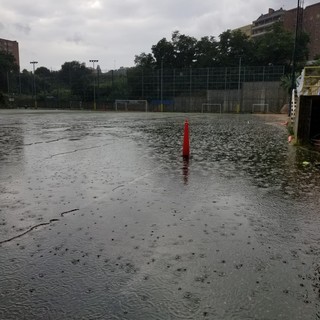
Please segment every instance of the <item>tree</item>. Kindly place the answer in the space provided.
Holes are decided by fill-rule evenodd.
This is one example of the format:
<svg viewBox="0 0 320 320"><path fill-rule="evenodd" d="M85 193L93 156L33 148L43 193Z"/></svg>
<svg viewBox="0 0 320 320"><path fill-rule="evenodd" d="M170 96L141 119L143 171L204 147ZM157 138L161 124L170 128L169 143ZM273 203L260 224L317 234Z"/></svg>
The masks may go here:
<svg viewBox="0 0 320 320"><path fill-rule="evenodd" d="M48 68L41 66L35 70L35 78L39 94L42 92L44 96L52 90L54 81L55 73L51 72Z"/></svg>
<svg viewBox="0 0 320 320"><path fill-rule="evenodd" d="M20 81L21 93L24 94L28 95L29 94L31 95L33 91L33 77L32 72L29 71L25 69L23 69L23 70L20 74Z"/></svg>
<svg viewBox="0 0 320 320"><path fill-rule="evenodd" d="M195 61L196 59L195 66L200 68L213 67L218 65L218 59L217 61L218 53L218 44L214 37L210 37L206 36L207 37L203 37L197 42L196 46Z"/></svg>
<svg viewBox="0 0 320 320"><path fill-rule="evenodd" d="M175 60L175 67L178 68L184 68L192 66L196 60L195 61L196 55L196 51L197 39L193 37L187 36L183 34L180 34L179 31L174 31L172 35L172 43L174 48Z"/></svg>
<svg viewBox="0 0 320 320"><path fill-rule="evenodd" d="M159 69L161 68L161 64L163 63L163 65L167 68L175 68L175 55L176 57L175 49L173 43L169 41L168 42L166 38L162 38L156 45L153 45L151 49L154 57L155 63L155 67Z"/></svg>
<svg viewBox="0 0 320 320"><path fill-rule="evenodd" d="M35 74L39 76L39 77L48 78L51 76L51 71L47 68L42 66L40 67L35 70Z"/></svg>
<svg viewBox="0 0 320 320"><path fill-rule="evenodd" d="M275 23L272 27L271 31L261 36L254 40L256 51L256 60L257 64L262 65L274 64L275 65L289 65L292 57L294 38L291 32L286 31L280 23Z"/></svg>
<svg viewBox="0 0 320 320"><path fill-rule="evenodd" d="M69 62L65 62L61 67L61 69L59 72L59 76L62 81L67 85L70 85L71 82L80 77L84 75L87 75L91 72L86 67L84 63L81 63L77 61L73 61Z"/></svg>
<svg viewBox="0 0 320 320"><path fill-rule="evenodd" d="M217 46L218 48L218 55L217 59L221 66L237 66L239 62L239 58L241 57L244 64L249 65L252 63L253 59L252 57L253 53L253 47L251 41L247 35L238 30L234 31L228 30L219 35L220 40Z"/></svg>
<svg viewBox="0 0 320 320"><path fill-rule="evenodd" d="M59 77L63 82L66 85L71 89L71 93L78 98L85 99L87 88L91 82L89 78L94 76L91 69L87 68L85 64L77 61L72 61L70 62L66 62L62 65L59 73Z"/></svg>
<svg viewBox="0 0 320 320"><path fill-rule="evenodd" d="M134 61L134 62L136 65L138 67L150 69L154 66L155 62L155 60L151 53L147 54L143 52L139 55L136 55Z"/></svg>
<svg viewBox="0 0 320 320"><path fill-rule="evenodd" d="M0 92L6 92L8 89L8 81L10 74L15 73L13 72L18 72L18 66L15 62L15 59L13 55L4 51L0 51Z"/></svg>

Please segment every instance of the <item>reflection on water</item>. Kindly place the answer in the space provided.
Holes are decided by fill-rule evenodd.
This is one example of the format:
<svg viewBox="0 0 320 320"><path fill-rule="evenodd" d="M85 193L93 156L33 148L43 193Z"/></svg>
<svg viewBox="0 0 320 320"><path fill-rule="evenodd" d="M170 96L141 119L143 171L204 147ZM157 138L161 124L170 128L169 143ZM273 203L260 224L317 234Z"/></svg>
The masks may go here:
<svg viewBox="0 0 320 320"><path fill-rule="evenodd" d="M189 176L189 157L182 157L183 161L183 164L182 171L184 184L186 185L188 184Z"/></svg>
<svg viewBox="0 0 320 320"><path fill-rule="evenodd" d="M4 202L4 189L11 194L15 192L10 184L6 183L7 179L11 180L19 179L19 176L23 174L23 168L25 159L24 148L24 132L23 128L22 123L18 121L14 121L13 123L3 124L0 123L0 180L3 184L3 188L0 187L0 202L5 203Z"/></svg>
<svg viewBox="0 0 320 320"><path fill-rule="evenodd" d="M23 128L21 127L21 123L16 123L9 125L0 125L0 163L12 163L20 161L20 157L23 150L24 136Z"/></svg>
<svg viewBox="0 0 320 320"><path fill-rule="evenodd" d="M0 159L2 170L11 163L26 162L23 172L11 171L6 181L0 180L1 187L16 188L16 193L3 193L0 205L0 228L2 240L18 234L22 236L0 244L0 319L137 319L225 319L278 319L291 320L319 318L319 238L320 218L319 213L320 175L318 154L288 145L286 129L273 120L246 115L190 115L190 143L192 159L181 158L181 145L185 115L81 113L75 115L51 114L39 116L35 114L20 125L8 125L11 129L0 137L3 148ZM24 156L19 155L24 141ZM1 120L9 123L13 118Z"/></svg>
<svg viewBox="0 0 320 320"><path fill-rule="evenodd" d="M192 165L193 173L204 174L209 171L214 170L225 177L244 176L251 179L252 184L262 188L283 192L286 196L290 195L305 196L308 189L319 190L320 184L320 173L318 169L320 160L319 154L308 150L287 145L287 129L279 124L283 121L276 118L262 118L243 115L237 116L225 115L218 118L199 117L195 116L190 119L190 147L192 155ZM167 167L169 171L175 172L176 165L180 167L180 154L183 131L183 118L170 118L150 125L145 121L133 124L132 129L142 131L141 140L149 146L150 157L156 159L157 163ZM184 181L187 182L186 174L188 166L184 162L183 167ZM304 164L309 161L309 166Z"/></svg>

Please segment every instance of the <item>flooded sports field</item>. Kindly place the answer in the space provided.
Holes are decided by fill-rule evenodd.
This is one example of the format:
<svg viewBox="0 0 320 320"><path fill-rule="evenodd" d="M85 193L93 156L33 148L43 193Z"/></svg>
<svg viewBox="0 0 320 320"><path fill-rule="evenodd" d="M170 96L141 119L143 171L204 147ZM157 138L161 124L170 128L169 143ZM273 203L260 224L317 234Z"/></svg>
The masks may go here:
<svg viewBox="0 0 320 320"><path fill-rule="evenodd" d="M30 110L0 110L0 319L126 319L130 320L205 319L255 319L271 320L320 319L320 155L291 145L287 141L286 117L279 115L190 114L34 111ZM184 122L189 119L191 158L187 161L181 157Z"/></svg>

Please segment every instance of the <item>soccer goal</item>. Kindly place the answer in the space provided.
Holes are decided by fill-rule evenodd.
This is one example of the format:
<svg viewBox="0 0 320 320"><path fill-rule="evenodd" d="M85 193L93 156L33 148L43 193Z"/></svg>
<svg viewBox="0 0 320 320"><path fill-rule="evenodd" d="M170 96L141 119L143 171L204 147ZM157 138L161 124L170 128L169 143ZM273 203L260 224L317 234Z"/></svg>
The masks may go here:
<svg viewBox="0 0 320 320"><path fill-rule="evenodd" d="M259 103L255 104L252 104L252 113L268 113L269 111L269 104Z"/></svg>
<svg viewBox="0 0 320 320"><path fill-rule="evenodd" d="M147 112L148 110L148 104L147 100L116 100L115 103L115 111L142 111Z"/></svg>
<svg viewBox="0 0 320 320"><path fill-rule="evenodd" d="M221 104L213 103L203 103L201 109L201 113L207 112L211 113L215 112L216 113L222 113L222 106Z"/></svg>

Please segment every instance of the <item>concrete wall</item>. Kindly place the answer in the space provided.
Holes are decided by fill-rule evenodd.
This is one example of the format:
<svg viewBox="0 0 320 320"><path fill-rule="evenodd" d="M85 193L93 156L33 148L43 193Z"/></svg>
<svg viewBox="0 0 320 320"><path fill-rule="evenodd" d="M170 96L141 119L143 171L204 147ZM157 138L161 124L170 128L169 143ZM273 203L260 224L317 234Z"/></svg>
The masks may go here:
<svg viewBox="0 0 320 320"><path fill-rule="evenodd" d="M221 104L222 112L227 113L237 112L252 113L279 113L283 105L287 103L287 94L280 86L280 82L246 82L241 84L240 90L236 89L230 90L211 90L201 92L196 96L180 96L174 98L174 106L165 108L165 111L188 112L201 112L203 102L204 103ZM218 112L219 106L212 107L211 112Z"/></svg>
<svg viewBox="0 0 320 320"><path fill-rule="evenodd" d="M241 100L241 111L246 112L265 112L278 113L287 101L287 95L285 91L280 87L280 82L247 82L243 84Z"/></svg>
<svg viewBox="0 0 320 320"><path fill-rule="evenodd" d="M239 109L240 112L249 113L253 112L256 113L263 113L269 112L274 113L278 113L287 101L287 94L280 86L280 82L246 82L241 84L240 90L237 89L233 90L209 90L207 93L207 101L211 103L216 103L222 105L223 112L235 112Z"/></svg>

